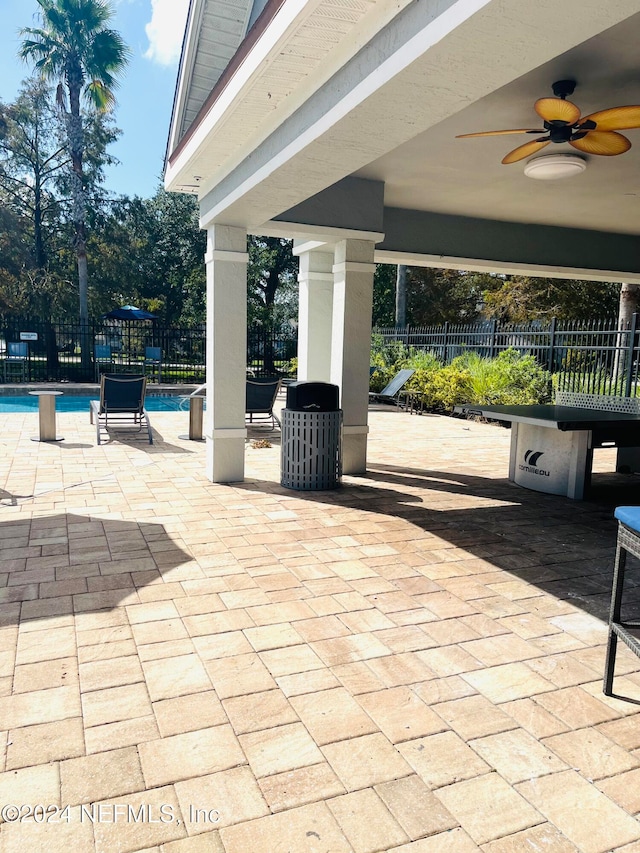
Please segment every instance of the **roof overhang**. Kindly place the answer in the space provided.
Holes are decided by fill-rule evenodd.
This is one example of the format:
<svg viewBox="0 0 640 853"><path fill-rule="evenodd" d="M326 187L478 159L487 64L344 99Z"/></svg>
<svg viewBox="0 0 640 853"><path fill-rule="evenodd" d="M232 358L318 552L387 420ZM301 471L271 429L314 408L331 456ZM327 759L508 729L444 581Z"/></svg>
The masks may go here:
<svg viewBox="0 0 640 853"><path fill-rule="evenodd" d="M586 174L563 185L529 180L520 166L500 166L505 137L479 141L453 139L458 133L504 127L527 127L534 118L533 100L546 95L553 80L573 76L580 82L575 98L585 113L604 107L640 102L640 77L636 60L640 23L639 0L611 0L606 5L594 0L459 0L452 2L418 2L400 7L373 0L274 0L269 3L188 134L170 153L165 182L168 190L194 190L200 198L202 226L218 222L245 227L250 231L319 239L324 226L327 240L338 234L377 234L378 259L474 268L532 269L537 265L530 249L545 246L545 236L557 247L547 263L538 253L538 273L633 281L640 273L640 261L630 262L640 234L640 145L619 158L591 157ZM375 228L365 221L340 222L341 208L325 205L326 218L303 222L301 213L312 199L347 180L367 180L383 186L383 200ZM481 232L489 222L493 233L519 233L520 260L501 248L498 236L489 257L478 255L478 241L457 239L454 223ZM396 223L420 215L451 229L441 243L428 235L408 245ZM598 243L587 266L585 248ZM567 241L569 232L581 235Z"/></svg>

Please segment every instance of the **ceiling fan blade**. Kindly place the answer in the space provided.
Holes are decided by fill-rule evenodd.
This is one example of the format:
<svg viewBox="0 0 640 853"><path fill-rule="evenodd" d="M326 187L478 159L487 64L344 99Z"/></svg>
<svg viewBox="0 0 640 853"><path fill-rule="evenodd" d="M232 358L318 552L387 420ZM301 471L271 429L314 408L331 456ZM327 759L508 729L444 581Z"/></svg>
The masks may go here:
<svg viewBox="0 0 640 853"><path fill-rule="evenodd" d="M527 133L536 133L538 134L547 132L543 129L509 129L505 130L501 130L464 134L458 135L454 138L464 138L488 136L506 135L510 134Z"/></svg>
<svg viewBox="0 0 640 853"><path fill-rule="evenodd" d="M536 140L523 144L510 152L501 160L502 164L509 164L517 162L536 153L550 143L550 139L544 139L542 140Z"/></svg>
<svg viewBox="0 0 640 853"><path fill-rule="evenodd" d="M636 128L640 127L640 105L630 105L628 106L616 107L599 111L585 117L583 121L590 120L596 123L597 127L597 131L610 131Z"/></svg>
<svg viewBox="0 0 640 853"><path fill-rule="evenodd" d="M615 156L626 152L631 146L631 142L622 134L611 131L592 131L582 138L568 141L570 145L583 152L596 155L609 156Z"/></svg>
<svg viewBox="0 0 640 853"><path fill-rule="evenodd" d="M543 98L537 100L534 105L535 112L547 122L558 121L563 121L569 125L573 125L580 117L580 109L574 104L568 101L557 98Z"/></svg>

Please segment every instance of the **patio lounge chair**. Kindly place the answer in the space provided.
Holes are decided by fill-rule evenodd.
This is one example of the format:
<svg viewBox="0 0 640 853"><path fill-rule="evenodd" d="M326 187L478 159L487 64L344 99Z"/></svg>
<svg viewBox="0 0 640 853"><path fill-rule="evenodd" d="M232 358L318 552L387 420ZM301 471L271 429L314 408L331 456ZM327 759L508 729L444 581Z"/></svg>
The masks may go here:
<svg viewBox="0 0 640 853"><path fill-rule="evenodd" d="M389 402L399 406L399 394L406 383L416 370L413 369L402 369L392 379L380 392L369 392L369 398L371 402Z"/></svg>
<svg viewBox="0 0 640 853"><path fill-rule="evenodd" d="M6 355L4 363L4 381L13 374L20 377L22 382L27 381L28 355L28 343L24 342L7 342L7 346Z"/></svg>
<svg viewBox="0 0 640 853"><path fill-rule="evenodd" d="M145 346L144 369L145 375L147 375L149 379L153 379L155 377L159 384L162 380L162 351L161 347L155 347Z"/></svg>
<svg viewBox="0 0 640 853"><path fill-rule="evenodd" d="M112 350L110 345L100 344L96 344L94 347L94 357L95 375L96 381L99 381L102 374L112 369L113 363Z"/></svg>
<svg viewBox="0 0 640 853"><path fill-rule="evenodd" d="M262 416L270 418L272 422L272 427L276 424L281 427L280 421L273 411L273 407L280 387L280 380L277 378L252 378L246 380L246 407L245 411L249 418L250 423L253 423L254 416Z"/></svg>
<svg viewBox="0 0 640 853"><path fill-rule="evenodd" d="M152 431L147 413L144 406L146 387L146 377L138 375L122 374L103 374L101 378L100 400L90 400L90 422L93 423L95 416L97 444L101 444L101 428L107 429L114 424L131 424L139 433L143 428L147 429L149 444L153 443Z"/></svg>

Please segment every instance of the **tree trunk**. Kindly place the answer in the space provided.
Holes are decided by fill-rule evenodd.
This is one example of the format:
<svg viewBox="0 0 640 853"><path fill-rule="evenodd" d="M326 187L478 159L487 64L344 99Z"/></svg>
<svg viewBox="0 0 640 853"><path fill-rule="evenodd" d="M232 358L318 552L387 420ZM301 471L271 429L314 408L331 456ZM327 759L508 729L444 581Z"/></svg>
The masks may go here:
<svg viewBox="0 0 640 853"><path fill-rule="evenodd" d="M396 327L406 327L406 295L407 269L407 265L398 265L397 269L396 288L395 315L395 321Z"/></svg>
<svg viewBox="0 0 640 853"><path fill-rule="evenodd" d="M66 128L71 159L73 218L75 231L74 244L77 260L79 291L79 307L81 362L83 379L88 379L91 369L91 351L88 321L88 274L86 248L86 230L85 226L86 206L83 167L83 152L84 142L82 118L80 112L80 96L83 80L82 72L79 66L69 68L67 72L70 112L67 116Z"/></svg>
<svg viewBox="0 0 640 853"><path fill-rule="evenodd" d="M632 315L640 311L640 284L622 283L620 293L618 320L620 325L630 323Z"/></svg>
<svg viewBox="0 0 640 853"><path fill-rule="evenodd" d="M618 326L619 332L616 347L614 370L614 378L616 382L623 383L628 364L629 341L625 330L629 329L633 314L640 311L640 284L622 283L620 292L618 316Z"/></svg>

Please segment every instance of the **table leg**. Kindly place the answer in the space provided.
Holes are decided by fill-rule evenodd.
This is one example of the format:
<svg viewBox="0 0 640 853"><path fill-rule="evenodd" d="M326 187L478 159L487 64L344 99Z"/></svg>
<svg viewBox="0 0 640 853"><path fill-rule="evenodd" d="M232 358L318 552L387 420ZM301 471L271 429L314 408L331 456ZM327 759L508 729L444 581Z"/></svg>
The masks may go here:
<svg viewBox="0 0 640 853"><path fill-rule="evenodd" d="M583 500L586 485L590 482L592 456L590 451L591 441L591 431L573 431L572 435L571 454L569 468L567 491L567 497L577 500Z"/></svg>
<svg viewBox="0 0 640 853"><path fill-rule="evenodd" d="M198 396L190 397L189 420L189 440L203 440L203 409L204 397Z"/></svg>
<svg viewBox="0 0 640 853"><path fill-rule="evenodd" d="M44 394L39 396L38 404L39 422L39 435L32 440L44 442L51 442L64 440L56 435L56 399L55 395Z"/></svg>
<svg viewBox="0 0 640 853"><path fill-rule="evenodd" d="M510 448L509 471L509 480L514 481L515 477L517 460L518 438L518 423L513 422L511 426L511 439Z"/></svg>

